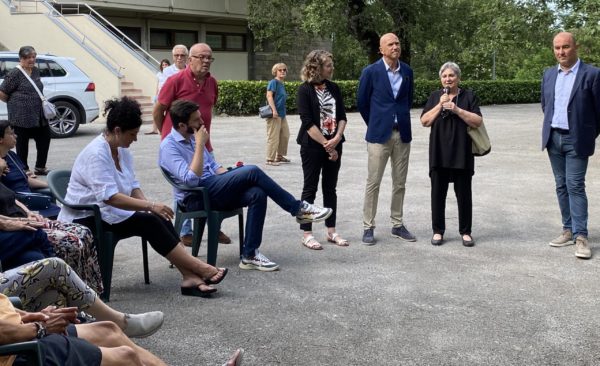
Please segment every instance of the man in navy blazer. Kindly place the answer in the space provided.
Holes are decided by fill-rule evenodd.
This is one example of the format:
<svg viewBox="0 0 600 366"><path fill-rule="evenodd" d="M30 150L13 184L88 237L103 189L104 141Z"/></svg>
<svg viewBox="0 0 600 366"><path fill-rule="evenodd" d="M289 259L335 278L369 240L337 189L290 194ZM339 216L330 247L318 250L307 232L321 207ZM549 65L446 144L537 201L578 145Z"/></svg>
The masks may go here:
<svg viewBox="0 0 600 366"><path fill-rule="evenodd" d="M586 259L591 258L591 252L587 238L588 203L585 188L585 178L589 158L595 151L595 140L600 132L600 69L583 63L578 58L576 41L571 33L561 32L554 37L553 44L554 54L560 65L546 69L542 80L541 101L544 117L542 133L542 151L545 147L548 153L556 183L556 190L562 218L563 230L560 236L549 242L551 247L560 247L576 244L576 257Z"/></svg>
<svg viewBox="0 0 600 366"><path fill-rule="evenodd" d="M392 235L406 241L413 241L417 239L405 228L403 220L403 205L410 150L411 132L410 110L413 101L414 87L413 72L409 66L399 60L401 52L400 41L394 33L387 33L380 38L381 59L363 69L359 82L358 95L358 108L367 126L366 136L368 156L368 175L366 185L363 212L363 243L367 245L375 244L374 231L380 183L388 161L391 160L392 172L392 196L391 205Z"/></svg>

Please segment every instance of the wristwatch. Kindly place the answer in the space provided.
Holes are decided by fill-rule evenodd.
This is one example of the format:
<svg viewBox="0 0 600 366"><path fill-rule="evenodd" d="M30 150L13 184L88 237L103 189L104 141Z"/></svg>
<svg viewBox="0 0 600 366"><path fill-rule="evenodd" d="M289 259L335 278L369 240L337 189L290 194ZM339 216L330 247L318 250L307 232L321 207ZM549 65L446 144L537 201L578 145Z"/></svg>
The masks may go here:
<svg viewBox="0 0 600 366"><path fill-rule="evenodd" d="M35 323L37 329L36 338L39 339L40 339L46 336L47 332L46 333L46 329L44 326L41 322L34 322L34 325Z"/></svg>

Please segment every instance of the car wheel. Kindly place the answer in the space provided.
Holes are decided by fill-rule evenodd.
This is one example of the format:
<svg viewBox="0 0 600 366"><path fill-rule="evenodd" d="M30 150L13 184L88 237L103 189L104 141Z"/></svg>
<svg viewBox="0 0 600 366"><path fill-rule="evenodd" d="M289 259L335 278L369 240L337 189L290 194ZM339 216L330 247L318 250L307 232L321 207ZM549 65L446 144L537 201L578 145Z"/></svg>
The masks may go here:
<svg viewBox="0 0 600 366"><path fill-rule="evenodd" d="M50 130L52 138L63 138L73 136L76 132L81 122L81 115L76 106L69 102L65 101L54 102L57 112L57 117L49 121Z"/></svg>

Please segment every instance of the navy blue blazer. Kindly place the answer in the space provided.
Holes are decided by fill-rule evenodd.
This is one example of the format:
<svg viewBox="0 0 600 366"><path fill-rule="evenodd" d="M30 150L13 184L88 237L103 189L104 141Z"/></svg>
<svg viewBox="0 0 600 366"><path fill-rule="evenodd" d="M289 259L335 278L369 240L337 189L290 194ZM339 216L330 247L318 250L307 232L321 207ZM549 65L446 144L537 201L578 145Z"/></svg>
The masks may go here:
<svg viewBox="0 0 600 366"><path fill-rule="evenodd" d="M412 140L410 112L413 102L414 88L413 70L406 64L400 61L400 72L403 78L400 89L395 99L383 60L381 59L363 69L359 82L357 104L360 113L367 126L366 141L372 143L385 143L391 138L394 121L394 117L397 117L402 142L407 143Z"/></svg>
<svg viewBox="0 0 600 366"><path fill-rule="evenodd" d="M578 156L585 157L593 155L595 148L595 140L600 132L600 69L580 62L579 68L572 89L567 110L567 115L570 133L574 140L574 149ZM550 140L551 124L554 112L554 103L555 85L558 73L558 66L553 66L544 72L541 88L541 103L544 116L542 135L542 151L546 148Z"/></svg>

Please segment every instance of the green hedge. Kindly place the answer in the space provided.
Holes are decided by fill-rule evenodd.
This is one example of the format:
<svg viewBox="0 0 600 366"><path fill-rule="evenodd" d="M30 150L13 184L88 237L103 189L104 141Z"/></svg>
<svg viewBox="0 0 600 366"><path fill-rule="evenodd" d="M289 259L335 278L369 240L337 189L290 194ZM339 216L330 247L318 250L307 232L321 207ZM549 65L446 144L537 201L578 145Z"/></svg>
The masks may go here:
<svg viewBox="0 0 600 366"><path fill-rule="evenodd" d="M540 101L540 81L490 80L461 81L461 87L473 90L480 99L482 105L497 104L526 103L536 103ZM266 103L266 91L267 81L219 81L219 96L216 108L217 114L238 115L254 115L258 113L258 107ZM416 80L415 85L414 107L422 107L432 91L440 88L440 81ZM356 111L356 93L359 81L336 81L342 90L345 106L348 111ZM288 94L287 105L287 112L291 114L296 113L296 98L297 90L301 82L284 82Z"/></svg>

